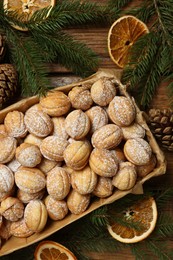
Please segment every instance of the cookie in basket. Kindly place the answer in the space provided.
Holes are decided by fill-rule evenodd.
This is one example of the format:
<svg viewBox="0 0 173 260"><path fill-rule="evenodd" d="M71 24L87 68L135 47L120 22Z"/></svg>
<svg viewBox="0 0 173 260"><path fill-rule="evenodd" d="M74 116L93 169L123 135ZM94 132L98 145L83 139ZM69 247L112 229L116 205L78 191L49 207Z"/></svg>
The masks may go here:
<svg viewBox="0 0 173 260"><path fill-rule="evenodd" d="M94 106L92 107L88 110L85 112L89 118L90 120L91 125L90 130L91 131L89 131L91 135L98 129L103 126L107 124L108 124L108 115L107 113L102 107L98 106Z"/></svg>
<svg viewBox="0 0 173 260"><path fill-rule="evenodd" d="M87 140L82 140L80 141L75 141L69 144L65 150L64 153L64 160L67 166L75 170L80 170L84 168L88 163L90 154L92 149L90 142Z"/></svg>
<svg viewBox="0 0 173 260"><path fill-rule="evenodd" d="M90 89L90 85L84 84L86 85L81 86L77 86L73 88L72 89L68 94L68 98L69 97L73 108L78 109L80 109L84 111L88 109L92 106L93 102L93 100L91 96Z"/></svg>

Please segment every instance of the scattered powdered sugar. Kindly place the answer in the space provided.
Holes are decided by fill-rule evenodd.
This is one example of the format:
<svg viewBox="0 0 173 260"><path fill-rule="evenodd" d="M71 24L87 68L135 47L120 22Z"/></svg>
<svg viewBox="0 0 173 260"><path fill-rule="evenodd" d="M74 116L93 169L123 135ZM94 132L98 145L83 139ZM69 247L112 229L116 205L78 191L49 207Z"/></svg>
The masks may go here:
<svg viewBox="0 0 173 260"><path fill-rule="evenodd" d="M136 138L138 139L131 139L127 140L124 146L124 150L125 156L126 156L128 160L137 165L143 165L149 162L149 161L151 157L152 151L150 146L148 142L141 138Z"/></svg>
<svg viewBox="0 0 173 260"><path fill-rule="evenodd" d="M97 196L98 197L104 198L109 196L111 195L113 191L112 178L99 176L97 184L93 192L93 194Z"/></svg>
<svg viewBox="0 0 173 260"><path fill-rule="evenodd" d="M122 130L124 138L124 139L128 140L126 139L143 138L144 138L145 134L145 130L142 126L135 122L129 126L122 127Z"/></svg>
<svg viewBox="0 0 173 260"><path fill-rule="evenodd" d="M99 79L91 86L91 94L93 101L97 104L101 106L105 106L109 104L109 102L113 99L116 94L116 89L114 84L111 79L110 79L106 77L103 77Z"/></svg>
<svg viewBox="0 0 173 260"><path fill-rule="evenodd" d="M52 118L53 126L53 131L52 135L54 135L62 139L68 139L69 137L68 133L66 132L65 125L65 117L54 117Z"/></svg>
<svg viewBox="0 0 173 260"><path fill-rule="evenodd" d="M28 167L34 167L41 162L41 160L42 156L40 151L38 147L34 145L29 145L28 143L28 146L23 143L22 145L17 148L18 149L20 149L16 155L17 160L19 161L21 165Z"/></svg>
<svg viewBox="0 0 173 260"><path fill-rule="evenodd" d="M79 171L75 172L77 171L72 172L71 177L71 181L72 187L76 190L81 194L87 194L91 193L94 189L97 183L97 177L96 173L91 170L89 166L86 166L83 170Z"/></svg>
<svg viewBox="0 0 173 260"><path fill-rule="evenodd" d="M93 133L91 140L93 147L99 148L102 149L109 149L118 146L122 140L123 136L122 131L120 127L114 124L108 124L106 125L101 127Z"/></svg>
<svg viewBox="0 0 173 260"><path fill-rule="evenodd" d="M88 86L82 86L78 87L75 87L70 91L68 95L72 104L72 108L73 107L77 109L80 109L85 110L89 109L93 103L93 102L90 91L89 92Z"/></svg>
<svg viewBox="0 0 173 260"><path fill-rule="evenodd" d="M14 176L12 172L8 167L4 165L0 165L0 192L8 192L13 188L14 182Z"/></svg>
<svg viewBox="0 0 173 260"><path fill-rule="evenodd" d="M83 111L78 109L79 110L75 110L68 114L65 120L65 128L70 137L74 138L75 139L80 139L87 135L90 129L90 122L88 117Z"/></svg>
<svg viewBox="0 0 173 260"><path fill-rule="evenodd" d="M67 214L68 213L68 209L67 204L65 200L57 200L53 198L49 195L48 195L45 201L46 207L49 215L51 219L56 220L60 220L64 218Z"/></svg>
<svg viewBox="0 0 173 260"><path fill-rule="evenodd" d="M113 100L109 103L108 110L108 114L111 120L116 124L120 126L127 126L131 124L135 118L135 108L131 101L131 100L126 97L122 96L115 96Z"/></svg>
<svg viewBox="0 0 173 260"><path fill-rule="evenodd" d="M0 163L6 163L8 162L14 157L16 148L17 146L17 140L15 138L11 137L3 137L2 139L1 137L0 146Z"/></svg>
<svg viewBox="0 0 173 260"><path fill-rule="evenodd" d="M70 190L70 185L69 178L67 173L63 168L55 166L49 173L48 171L47 180L47 190L48 192L53 198L61 200L65 198L69 192Z"/></svg>
<svg viewBox="0 0 173 260"><path fill-rule="evenodd" d="M25 124L27 128L30 133L35 135L39 137L44 137L48 135L49 135L53 128L53 124L50 117L44 112L42 111L35 111L33 114L33 111L29 109L28 109L25 114L24 119Z"/></svg>
<svg viewBox="0 0 173 260"><path fill-rule="evenodd" d="M115 175L118 169L118 161L115 155L111 150L101 149L94 148L90 156L89 162L91 169L97 173L99 175L105 177L111 177Z"/></svg>
<svg viewBox="0 0 173 260"><path fill-rule="evenodd" d="M7 114L4 120L4 124L7 132L8 132L9 136L16 137L22 137L26 135L27 131L24 121L24 114L22 112L15 110L8 113Z"/></svg>
<svg viewBox="0 0 173 260"><path fill-rule="evenodd" d="M61 161L63 161L64 158L63 155L65 149L69 144L69 142L68 141L64 139L60 139L59 137L55 136L47 136L42 142L40 146L40 150L44 157L50 160Z"/></svg>
<svg viewBox="0 0 173 260"><path fill-rule="evenodd" d="M72 212L70 213L76 214L80 214L85 211L88 206L90 202L90 194L83 195L74 190L72 190L68 196L67 199L67 205L69 209Z"/></svg>
<svg viewBox="0 0 173 260"><path fill-rule="evenodd" d="M21 165L16 159L15 157L14 159L7 164L7 166L13 171L11 172L16 172Z"/></svg>
<svg viewBox="0 0 173 260"><path fill-rule="evenodd" d="M15 174L15 181L18 188L26 192L31 193L35 193L41 190L45 187L46 183L45 175L38 169L36 168L30 168L22 167L24 168L19 168L19 169Z"/></svg>
<svg viewBox="0 0 173 260"><path fill-rule="evenodd" d="M105 125L108 123L108 116L106 111L102 108L98 106L95 106L91 107L88 111L87 109L86 113L90 120L91 124L90 132L91 134L95 132L96 130Z"/></svg>

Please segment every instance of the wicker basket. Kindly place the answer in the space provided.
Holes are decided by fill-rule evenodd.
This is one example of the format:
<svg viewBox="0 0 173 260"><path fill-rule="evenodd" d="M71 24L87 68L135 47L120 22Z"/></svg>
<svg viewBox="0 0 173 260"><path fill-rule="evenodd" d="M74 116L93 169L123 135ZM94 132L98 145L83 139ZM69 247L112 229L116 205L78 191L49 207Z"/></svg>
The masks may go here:
<svg viewBox="0 0 173 260"><path fill-rule="evenodd" d="M27 238L20 238L12 237L6 242L5 242L0 251L0 256L10 253L14 251L28 246L34 243L44 239L64 227L75 221L103 205L111 203L121 198L130 193L138 194L143 193L143 183L153 177L165 174L166 170L166 163L165 158L163 153L160 149L151 132L147 125L142 111L141 112L135 103L133 98L129 96L124 85L121 84L120 80L120 72L115 70L99 70L97 73L86 79L74 84L66 85L68 86L59 87L53 91L59 90L68 93L73 87L85 82L86 83L90 83L94 82L102 76L113 77L116 79L119 90L121 94L131 99L135 106L137 111L136 120L146 131L146 136L154 154L156 155L157 160L157 164L155 169L149 174L141 180L137 182L135 186L131 189L126 191L122 191L116 190L114 192L110 197L103 199L98 198L93 201L85 212L79 215L75 215L70 213L62 220L58 221L51 221L42 232L33 234L33 235ZM2 123L7 113L14 110L18 110L24 112L30 107L35 104L39 102L39 98L36 96L30 98L24 99L10 106L5 109L0 111L0 122Z"/></svg>

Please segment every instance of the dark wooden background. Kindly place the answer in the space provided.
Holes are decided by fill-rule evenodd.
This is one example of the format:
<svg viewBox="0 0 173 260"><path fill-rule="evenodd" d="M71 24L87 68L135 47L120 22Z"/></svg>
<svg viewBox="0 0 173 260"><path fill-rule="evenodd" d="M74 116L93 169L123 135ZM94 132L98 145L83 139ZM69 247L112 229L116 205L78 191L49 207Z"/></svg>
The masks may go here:
<svg viewBox="0 0 173 260"><path fill-rule="evenodd" d="M70 29L66 31L77 39L84 43L98 54L100 58L100 68L117 68L115 64L111 60L108 53L107 46L107 38L109 27L91 27L87 26L84 28L80 28ZM48 64L52 85L56 87L72 83L79 80L80 78L72 73L72 72L63 67L58 64ZM173 152L164 151L167 162L167 170L166 174L156 178L151 179L146 185L153 189L161 188L164 189L168 186L173 185ZM113 260L115 259L120 260L124 260L126 259L131 260L135 259L130 250L129 249L125 249L117 253L108 253L110 252L102 253L96 253L92 252L89 254L93 260ZM168 100L165 85L166 83L160 85L157 90L157 93L150 107L156 108L160 108L160 109L168 107ZM109 1L105 0L97 1L98 0L90 0L90 1L104 4ZM172 214L173 214L171 207L169 207L164 210ZM132 4L133 5L139 4L141 2L138 0L134 0ZM168 243L170 247L173 247L173 241L169 239Z"/></svg>

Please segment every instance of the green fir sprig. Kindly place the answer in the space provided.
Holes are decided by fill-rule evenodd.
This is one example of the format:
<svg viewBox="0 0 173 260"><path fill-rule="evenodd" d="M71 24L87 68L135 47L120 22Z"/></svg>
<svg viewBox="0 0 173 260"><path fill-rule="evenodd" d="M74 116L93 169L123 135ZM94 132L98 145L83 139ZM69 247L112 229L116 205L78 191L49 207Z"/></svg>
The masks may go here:
<svg viewBox="0 0 173 260"><path fill-rule="evenodd" d="M82 26L107 24L116 19L117 15L108 6L104 6L86 1L82 1L76 0L72 1L66 0L58 1L56 5L50 9L51 8L45 8L36 12L28 22L24 21L23 16L19 16L16 12L0 9L0 32L6 35L6 40L8 47L8 59L17 69L19 76L19 83L21 87L22 96L28 96L36 94L43 95L51 87L48 78L48 72L44 64L48 63L57 62L76 74L82 77L85 77L90 75L97 70L99 63L98 55L84 43L78 41L68 34L64 30L73 26ZM14 28L21 27L25 31L21 32Z"/></svg>
<svg viewBox="0 0 173 260"><path fill-rule="evenodd" d="M133 94L137 101L139 106L143 109L145 109L149 107L153 98L157 92L158 86L164 81L170 82L167 85L167 91L170 101L171 106L173 103L173 72L172 68L173 60L173 32L173 21L172 17L173 9L173 1L171 0L164 1L160 0L146 0L138 7L127 11L127 13L135 16L143 21L148 25L150 33L137 41L133 46L130 54L130 58L129 62L125 68L123 73L123 77L122 81L126 84L129 84Z"/></svg>
<svg viewBox="0 0 173 260"><path fill-rule="evenodd" d="M101 253L108 252L112 253L121 252L124 248L129 248L136 259L141 260L145 260L152 257L152 259L169 260L173 259L173 249L170 249L166 239L173 237L173 219L171 214L165 213L167 205L172 201L173 195L173 188L168 188L165 190L155 191L151 191L146 188L144 194L140 195L136 195L130 194L110 204L97 209L89 214L65 227L54 234L47 238L47 240L52 240L62 244L68 248L77 256L78 260L87 260L91 259L89 256L90 252ZM132 205L144 198L149 196L153 196L158 206L158 218L155 229L149 237L140 242L132 244L124 244L112 238L107 229L108 222L110 224L110 219L116 221L120 220L119 212L125 211ZM28 260L33 259L33 253L38 243L17 251L6 256L0 257L4 260L19 259L24 259ZM132 225L129 221L129 227ZM128 222L125 223L128 227Z"/></svg>

